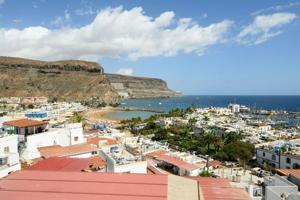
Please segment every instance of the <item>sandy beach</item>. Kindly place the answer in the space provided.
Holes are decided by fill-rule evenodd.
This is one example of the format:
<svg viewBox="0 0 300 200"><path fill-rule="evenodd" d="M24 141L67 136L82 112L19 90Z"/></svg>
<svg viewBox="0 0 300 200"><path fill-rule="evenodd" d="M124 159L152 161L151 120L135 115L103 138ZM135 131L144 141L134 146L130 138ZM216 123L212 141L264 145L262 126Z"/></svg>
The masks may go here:
<svg viewBox="0 0 300 200"><path fill-rule="evenodd" d="M110 124L115 125L119 124L120 121L116 120L114 120L107 118L107 114L110 112L116 111L118 109L111 107L103 107L105 108L95 109L90 109L84 112L84 117L90 121L103 122L108 123L112 123Z"/></svg>

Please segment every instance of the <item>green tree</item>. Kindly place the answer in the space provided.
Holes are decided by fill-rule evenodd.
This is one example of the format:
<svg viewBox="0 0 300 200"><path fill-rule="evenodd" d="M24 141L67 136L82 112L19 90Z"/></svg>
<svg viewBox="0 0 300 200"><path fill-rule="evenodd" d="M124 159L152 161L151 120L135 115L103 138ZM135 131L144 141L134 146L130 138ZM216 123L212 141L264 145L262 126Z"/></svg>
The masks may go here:
<svg viewBox="0 0 300 200"><path fill-rule="evenodd" d="M74 123L84 123L86 120L84 116L80 113L76 112L73 117L72 120Z"/></svg>
<svg viewBox="0 0 300 200"><path fill-rule="evenodd" d="M245 165L246 163L252 159L255 154L255 148L253 144L248 143L240 141L236 142L233 142L226 145L225 144L224 151L227 155L229 160L236 161L238 161L241 165Z"/></svg>
<svg viewBox="0 0 300 200"><path fill-rule="evenodd" d="M216 141L219 141L219 138L215 135L211 133L203 133L202 135L201 133L200 139L200 143L204 144L207 148L207 153L209 154L211 149L211 145L218 142Z"/></svg>
<svg viewBox="0 0 300 200"><path fill-rule="evenodd" d="M241 141L244 137L242 134L235 132L231 132L223 134L225 135L224 142L225 140L225 144L229 144L229 143Z"/></svg>
<svg viewBox="0 0 300 200"><path fill-rule="evenodd" d="M197 120L194 118L190 118L188 122L190 127L194 126L196 124Z"/></svg>
<svg viewBox="0 0 300 200"><path fill-rule="evenodd" d="M29 104L28 107L29 109L33 109L34 107L34 105L33 104Z"/></svg>
<svg viewBox="0 0 300 200"><path fill-rule="evenodd" d="M206 122L210 120L208 116L204 116L204 121L206 121Z"/></svg>

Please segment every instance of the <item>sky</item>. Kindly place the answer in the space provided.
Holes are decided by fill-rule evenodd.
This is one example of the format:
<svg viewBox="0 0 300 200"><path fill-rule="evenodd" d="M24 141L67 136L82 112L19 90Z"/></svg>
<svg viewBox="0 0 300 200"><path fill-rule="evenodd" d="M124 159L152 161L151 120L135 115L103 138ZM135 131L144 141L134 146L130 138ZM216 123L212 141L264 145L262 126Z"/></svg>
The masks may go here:
<svg viewBox="0 0 300 200"><path fill-rule="evenodd" d="M128 75L160 78L166 81L171 89L190 95L300 95L300 0L225 0L191 0L187 1L171 0L147 0L142 1L124 0L17 0L0 0L0 56L13 56L44 60L81 59L95 61L101 64L107 73L116 73Z"/></svg>

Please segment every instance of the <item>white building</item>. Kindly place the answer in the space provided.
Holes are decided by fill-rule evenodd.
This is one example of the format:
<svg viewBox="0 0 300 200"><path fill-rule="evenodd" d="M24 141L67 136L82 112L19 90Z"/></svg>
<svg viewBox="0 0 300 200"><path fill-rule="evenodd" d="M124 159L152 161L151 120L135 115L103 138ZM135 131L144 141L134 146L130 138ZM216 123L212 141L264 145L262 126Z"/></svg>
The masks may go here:
<svg viewBox="0 0 300 200"><path fill-rule="evenodd" d="M264 163L268 163L271 167L275 168L284 169L292 169L299 168L300 166L300 156L288 154L284 154L276 152L273 150L272 150L260 148L256 149L256 158L258 163L263 165Z"/></svg>
<svg viewBox="0 0 300 200"><path fill-rule="evenodd" d="M131 173L146 174L147 172L147 161L143 161L139 158L138 157L131 154L127 151L124 149L119 149L121 148L117 149L114 149L114 152L105 152L102 150L100 150L99 154L102 159L107 162L107 167L106 172L123 173Z"/></svg>
<svg viewBox="0 0 300 200"><path fill-rule="evenodd" d="M228 106L232 113L239 113L240 111L240 105L238 104L229 104L229 106Z"/></svg>
<svg viewBox="0 0 300 200"><path fill-rule="evenodd" d="M21 151L21 155L20 155L22 160L29 160L40 157L40 153L38 150L39 147L52 146L52 145L69 146L73 145L86 143L86 138L84 138L82 124L80 123L76 123L74 124L68 124L64 126L66 127L61 128L49 129L49 131L41 133L30 135L27 136L25 142L24 146L25 148Z"/></svg>
<svg viewBox="0 0 300 200"><path fill-rule="evenodd" d="M294 184L287 180L286 177L282 177L277 175L274 176L266 177L264 181L265 185L264 190L264 199L267 200L295 200L300 198L300 197L298 194L298 189L297 185Z"/></svg>
<svg viewBox="0 0 300 200"><path fill-rule="evenodd" d="M257 129L261 132L259 133L265 133L269 131L271 131L271 125L261 125L257 127L259 128Z"/></svg>
<svg viewBox="0 0 300 200"><path fill-rule="evenodd" d="M8 175L9 173L20 170L21 168L19 160L18 145L18 136L16 135L9 135L2 133L0 136L0 178L1 178Z"/></svg>

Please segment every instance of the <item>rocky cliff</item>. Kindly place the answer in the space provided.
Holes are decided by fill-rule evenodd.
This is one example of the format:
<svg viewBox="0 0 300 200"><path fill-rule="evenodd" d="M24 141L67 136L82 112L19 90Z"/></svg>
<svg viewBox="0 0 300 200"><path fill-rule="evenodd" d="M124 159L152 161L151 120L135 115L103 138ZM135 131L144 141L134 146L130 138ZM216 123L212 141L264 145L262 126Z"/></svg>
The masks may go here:
<svg viewBox="0 0 300 200"><path fill-rule="evenodd" d="M121 97L126 98L149 98L170 97L174 97L179 95L179 94L169 89L166 82L160 79L151 78L137 77L120 75L112 74L105 74L107 78L111 84Z"/></svg>
<svg viewBox="0 0 300 200"><path fill-rule="evenodd" d="M0 57L0 97L21 97L44 96L50 99L55 98L68 101L77 100L86 100L91 98L108 103L114 103L119 101L120 97L133 98L145 98L168 97L176 96L176 93L168 89L166 83L159 79L143 78L109 74L104 74L104 68L97 63L84 61L72 60L49 62L9 57Z"/></svg>
<svg viewBox="0 0 300 200"><path fill-rule="evenodd" d="M85 100L92 97L108 103L113 103L119 100L119 96L107 80L103 72L103 68L98 64L93 62L79 61L73 60L65 61L47 62L17 58L7 57L0 57L0 96L5 97L13 96L18 97L45 96L50 98L56 98L59 100L64 100L68 101L73 100Z"/></svg>

